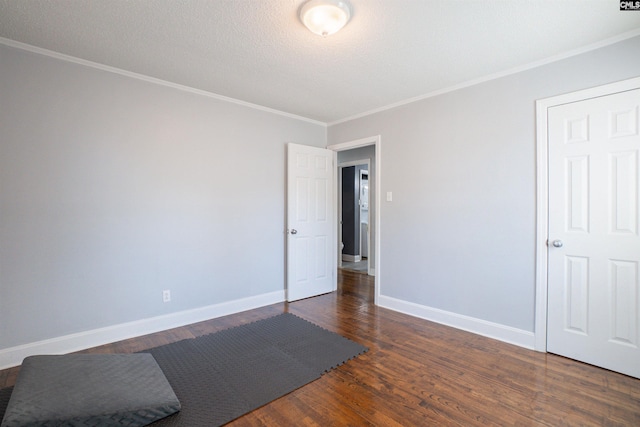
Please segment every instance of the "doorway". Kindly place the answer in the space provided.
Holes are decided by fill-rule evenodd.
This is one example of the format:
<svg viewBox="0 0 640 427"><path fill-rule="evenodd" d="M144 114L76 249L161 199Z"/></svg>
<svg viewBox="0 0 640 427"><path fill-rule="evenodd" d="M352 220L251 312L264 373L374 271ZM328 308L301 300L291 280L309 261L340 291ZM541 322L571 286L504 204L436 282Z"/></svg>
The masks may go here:
<svg viewBox="0 0 640 427"><path fill-rule="evenodd" d="M338 154L338 242L340 242L341 253L338 258L338 267L366 274L373 275L369 262L370 223L369 188L370 163L375 157L374 147L366 147L362 149L357 149L357 154L346 151ZM340 160L363 152L371 154L371 158L345 162Z"/></svg>
<svg viewBox="0 0 640 427"><path fill-rule="evenodd" d="M368 269L367 274L374 277L374 303L377 304L381 286L380 273L380 249L381 245L380 240L380 197L381 179L380 175L381 155L381 138L380 135L328 146L327 148L337 152L338 164L357 161L361 163L362 159L369 160L367 171L367 182L369 190L367 220L369 233L367 242L368 250L367 257ZM342 261L341 227L337 219L335 231L338 257L336 265L340 265ZM336 164L337 182L340 178L339 169ZM340 192L336 185L336 199L339 199ZM336 218L340 217L340 211L336 208ZM340 200L336 200L336 206Z"/></svg>

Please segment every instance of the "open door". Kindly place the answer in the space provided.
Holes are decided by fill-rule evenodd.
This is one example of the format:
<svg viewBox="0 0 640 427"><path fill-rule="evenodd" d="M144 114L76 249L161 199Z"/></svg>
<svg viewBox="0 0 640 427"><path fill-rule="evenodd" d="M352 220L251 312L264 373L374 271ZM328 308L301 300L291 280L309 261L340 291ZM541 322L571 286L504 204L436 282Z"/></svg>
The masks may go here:
<svg viewBox="0 0 640 427"><path fill-rule="evenodd" d="M334 178L335 152L329 150L289 143L287 154L287 301L293 301L331 292L337 288L336 264L337 252L335 238Z"/></svg>

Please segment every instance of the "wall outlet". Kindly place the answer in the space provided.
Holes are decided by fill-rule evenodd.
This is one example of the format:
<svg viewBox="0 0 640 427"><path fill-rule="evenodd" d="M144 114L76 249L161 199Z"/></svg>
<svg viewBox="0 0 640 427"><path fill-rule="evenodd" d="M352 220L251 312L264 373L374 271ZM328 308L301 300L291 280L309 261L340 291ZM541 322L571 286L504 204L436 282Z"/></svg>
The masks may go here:
<svg viewBox="0 0 640 427"><path fill-rule="evenodd" d="M171 301L171 297L170 290L163 290L162 294L163 302L166 303Z"/></svg>

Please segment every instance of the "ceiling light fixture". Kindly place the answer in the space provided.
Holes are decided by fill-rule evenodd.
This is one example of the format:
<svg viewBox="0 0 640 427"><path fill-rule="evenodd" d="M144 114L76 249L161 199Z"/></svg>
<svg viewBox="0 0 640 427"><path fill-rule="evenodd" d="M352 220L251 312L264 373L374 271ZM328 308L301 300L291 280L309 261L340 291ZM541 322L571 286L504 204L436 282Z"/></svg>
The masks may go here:
<svg viewBox="0 0 640 427"><path fill-rule="evenodd" d="M347 24L351 15L350 7L346 1L338 0L310 0L302 6L300 10L300 19L305 26L312 32L319 35L324 36L330 35L338 31Z"/></svg>

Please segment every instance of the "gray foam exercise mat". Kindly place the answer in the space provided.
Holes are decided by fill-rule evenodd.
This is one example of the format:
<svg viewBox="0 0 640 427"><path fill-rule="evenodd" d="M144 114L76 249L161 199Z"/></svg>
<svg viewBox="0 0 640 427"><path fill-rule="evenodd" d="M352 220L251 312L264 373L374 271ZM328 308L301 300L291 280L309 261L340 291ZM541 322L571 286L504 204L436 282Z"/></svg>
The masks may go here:
<svg viewBox="0 0 640 427"><path fill-rule="evenodd" d="M24 359L1 422L1 427L48 426L97 426L124 425L132 427L145 426L180 410L180 405L163 372L151 354L79 354L57 355L34 355Z"/></svg>
<svg viewBox="0 0 640 427"><path fill-rule="evenodd" d="M153 423L152 426L217 426L222 425L270 402L318 378L324 373L367 351L366 347L320 327L292 314L284 313L276 316L193 339L184 340L149 350L163 370L182 405L181 412Z"/></svg>
<svg viewBox="0 0 640 427"><path fill-rule="evenodd" d="M155 422L150 425L156 427L187 426L191 427L223 425L235 419L317 379L324 373L367 351L366 347L289 313L284 313L275 316L193 339L188 339L144 351L152 354L168 380L182 406L181 412ZM0 390L0 418L3 415L11 388Z"/></svg>

